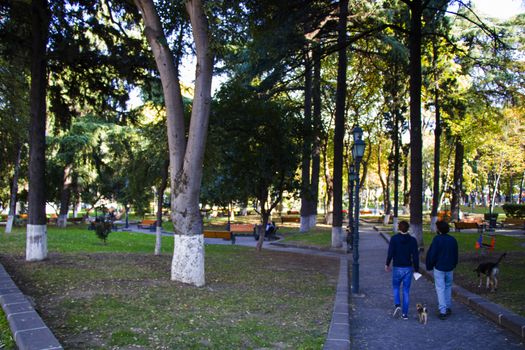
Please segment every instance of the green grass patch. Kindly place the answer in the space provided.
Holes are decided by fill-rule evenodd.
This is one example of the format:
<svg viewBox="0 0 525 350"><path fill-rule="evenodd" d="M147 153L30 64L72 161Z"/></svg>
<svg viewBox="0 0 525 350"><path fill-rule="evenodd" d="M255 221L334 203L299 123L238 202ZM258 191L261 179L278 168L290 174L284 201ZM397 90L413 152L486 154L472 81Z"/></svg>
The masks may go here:
<svg viewBox="0 0 525 350"><path fill-rule="evenodd" d="M163 239L163 255L153 256L155 235L136 234L121 232L110 233L107 245L103 245L93 233L78 226L66 229L48 228L49 260L29 263L24 260L25 232L18 230L11 235L0 234L0 260L23 291L34 298L43 318L65 347L79 349L140 348L198 349L261 348L317 349L322 347L329 327L339 265L332 259L279 252L264 251L257 253L254 249L232 245L206 245L206 287L198 288L170 281L170 268L173 245L172 238Z"/></svg>
<svg viewBox="0 0 525 350"><path fill-rule="evenodd" d="M17 349L16 348L16 346L11 334L11 331L5 314L2 309L1 307L0 310L0 349L11 350Z"/></svg>

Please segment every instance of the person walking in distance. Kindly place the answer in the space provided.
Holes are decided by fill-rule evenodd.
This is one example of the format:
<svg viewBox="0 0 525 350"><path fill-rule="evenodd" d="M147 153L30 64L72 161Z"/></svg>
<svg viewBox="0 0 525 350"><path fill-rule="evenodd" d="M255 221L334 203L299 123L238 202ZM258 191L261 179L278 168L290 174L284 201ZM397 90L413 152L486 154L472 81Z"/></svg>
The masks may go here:
<svg viewBox="0 0 525 350"><path fill-rule="evenodd" d="M410 289L413 272L418 272L419 268L419 254L416 239L408 234L409 224L405 221L399 222L399 233L393 236L390 241L388 251L385 267L385 271L391 271L390 264L393 260L392 278L392 282L394 302L394 307L393 316L398 317L401 311L401 318L408 321L409 297ZM400 292L401 284L403 287L403 299L401 308Z"/></svg>
<svg viewBox="0 0 525 350"><path fill-rule="evenodd" d="M444 320L451 315L453 272L458 263L458 247L457 240L452 236L448 234L450 230L449 224L443 221L438 221L436 224L438 234L434 237L426 256L426 269L429 271L433 270L434 280L439 309L439 319Z"/></svg>

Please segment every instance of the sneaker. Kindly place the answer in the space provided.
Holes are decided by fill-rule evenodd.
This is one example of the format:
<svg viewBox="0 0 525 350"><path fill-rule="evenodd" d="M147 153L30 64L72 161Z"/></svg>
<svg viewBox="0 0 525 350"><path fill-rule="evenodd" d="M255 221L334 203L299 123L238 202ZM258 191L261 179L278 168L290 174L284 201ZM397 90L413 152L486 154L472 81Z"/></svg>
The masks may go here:
<svg viewBox="0 0 525 350"><path fill-rule="evenodd" d="M408 316L405 314L404 314L400 317L404 320L408 320Z"/></svg>
<svg viewBox="0 0 525 350"><path fill-rule="evenodd" d="M395 306L395 308L393 312L393 317L395 317L399 316L399 315L401 311L401 310L400 306Z"/></svg>
<svg viewBox="0 0 525 350"><path fill-rule="evenodd" d="M439 319L441 320L445 320L447 317L447 315L445 314L440 313L439 315Z"/></svg>
<svg viewBox="0 0 525 350"><path fill-rule="evenodd" d="M450 316L452 312L453 311L449 308L447 308L446 311L446 316Z"/></svg>

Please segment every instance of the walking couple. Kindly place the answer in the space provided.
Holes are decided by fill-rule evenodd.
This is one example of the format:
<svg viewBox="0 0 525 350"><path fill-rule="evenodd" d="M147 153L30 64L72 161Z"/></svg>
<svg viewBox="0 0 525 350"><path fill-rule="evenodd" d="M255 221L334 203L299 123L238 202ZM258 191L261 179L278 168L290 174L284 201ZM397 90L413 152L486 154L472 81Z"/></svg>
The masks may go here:
<svg viewBox="0 0 525 350"><path fill-rule="evenodd" d="M391 237L385 267L385 271L392 271L392 283L394 302L394 307L393 316L397 317L400 313L403 320L408 320L409 302L409 296L412 277L414 272L419 272L419 254L416 239L408 233L409 225L406 221L399 222L399 233ZM452 291L453 271L458 262L458 247L456 239L448 234L450 230L450 226L445 221L438 221L436 225L438 233L434 238L427 253L426 260L426 267L427 271L434 270L434 279L439 308L439 318L443 320L447 318L451 313ZM401 292L401 284L402 286L402 305L400 296ZM393 269L389 268L392 261L393 263Z"/></svg>

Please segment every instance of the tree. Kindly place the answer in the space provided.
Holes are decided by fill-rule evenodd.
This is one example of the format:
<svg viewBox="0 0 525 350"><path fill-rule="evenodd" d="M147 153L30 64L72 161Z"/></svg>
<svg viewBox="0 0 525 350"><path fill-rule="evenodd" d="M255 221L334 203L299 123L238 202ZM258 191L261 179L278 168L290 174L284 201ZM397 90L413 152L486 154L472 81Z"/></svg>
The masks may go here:
<svg viewBox="0 0 525 350"><path fill-rule="evenodd" d="M49 14L47 0L33 0L31 5L33 39L32 44L31 80L30 103L30 113L31 117L30 128L29 192L29 216L27 228L26 261L38 261L47 258L47 246L46 217L45 208L46 202L44 190L45 186L45 140L46 118L46 89L47 85L46 62L46 48L48 37Z"/></svg>
<svg viewBox="0 0 525 350"><path fill-rule="evenodd" d="M264 230L272 212L281 201L284 192L293 193L297 191L296 171L300 161L299 122L294 109L281 98L270 98L260 94L252 86L244 86L236 80L225 85L218 94L218 101L215 107L211 122L213 127L210 132L210 149L218 149L220 156L215 160L219 164L206 164L209 171L214 171L214 178L208 177L218 193L224 193L240 203L252 198L256 200L260 211L262 223L257 249L261 250L264 239Z"/></svg>
<svg viewBox="0 0 525 350"><path fill-rule="evenodd" d="M205 285L204 266L204 243L202 231L202 221L199 208L199 194L202 176L202 165L208 126L211 97L211 85L213 66L213 54L211 50L207 19L201 0L189 0L185 6L190 18L196 50L197 66L195 84L195 93L187 143L185 132L183 106L177 69L156 9L152 0L135 0L135 4L141 13L145 27L144 33L151 47L161 79L166 106L168 137L170 157L172 198L171 205L175 234L174 251L171 270L171 279L198 286Z"/></svg>
<svg viewBox="0 0 525 350"><path fill-rule="evenodd" d="M334 156L333 175L334 193L333 212L332 235L332 247L340 247L342 244L342 197L343 146L345 123L346 78L347 62L346 46L343 44L346 43L346 33L348 10L348 0L341 0L339 3L339 12L338 43L340 47L338 54L338 64L335 119L334 142Z"/></svg>

